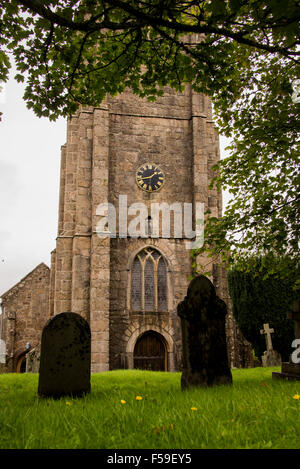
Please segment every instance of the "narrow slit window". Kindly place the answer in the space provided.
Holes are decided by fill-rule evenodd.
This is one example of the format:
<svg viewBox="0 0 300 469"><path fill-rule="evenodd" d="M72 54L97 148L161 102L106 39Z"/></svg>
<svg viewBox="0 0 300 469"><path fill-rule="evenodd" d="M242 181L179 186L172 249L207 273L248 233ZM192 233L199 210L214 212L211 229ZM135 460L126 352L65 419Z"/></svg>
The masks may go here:
<svg viewBox="0 0 300 469"><path fill-rule="evenodd" d="M132 309L136 311L141 310L142 306L142 275L141 277L142 272L141 263L138 257L136 257L134 261L132 266L131 283L131 297Z"/></svg>

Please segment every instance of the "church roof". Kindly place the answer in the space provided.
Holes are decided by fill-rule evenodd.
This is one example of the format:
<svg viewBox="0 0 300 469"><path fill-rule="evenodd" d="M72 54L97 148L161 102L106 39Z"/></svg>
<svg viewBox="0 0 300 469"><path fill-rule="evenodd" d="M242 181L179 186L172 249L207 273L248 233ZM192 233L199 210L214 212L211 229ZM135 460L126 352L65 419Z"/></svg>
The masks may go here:
<svg viewBox="0 0 300 469"><path fill-rule="evenodd" d="M42 268L47 270L49 271L50 270L48 266L43 262L38 265L30 272L23 278L17 283L12 287L1 295L0 298L3 299L4 299L11 294L21 286L20 284L22 284L32 276L37 270Z"/></svg>

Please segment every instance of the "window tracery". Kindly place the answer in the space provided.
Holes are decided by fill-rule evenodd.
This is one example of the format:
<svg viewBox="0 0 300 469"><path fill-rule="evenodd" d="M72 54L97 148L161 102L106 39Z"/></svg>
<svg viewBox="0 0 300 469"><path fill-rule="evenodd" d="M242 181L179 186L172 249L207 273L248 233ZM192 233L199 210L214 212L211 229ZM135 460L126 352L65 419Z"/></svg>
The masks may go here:
<svg viewBox="0 0 300 469"><path fill-rule="evenodd" d="M164 257L155 248L145 248L136 255L133 262L131 272L131 308L133 311L160 312L167 311L168 307L168 301L167 266Z"/></svg>

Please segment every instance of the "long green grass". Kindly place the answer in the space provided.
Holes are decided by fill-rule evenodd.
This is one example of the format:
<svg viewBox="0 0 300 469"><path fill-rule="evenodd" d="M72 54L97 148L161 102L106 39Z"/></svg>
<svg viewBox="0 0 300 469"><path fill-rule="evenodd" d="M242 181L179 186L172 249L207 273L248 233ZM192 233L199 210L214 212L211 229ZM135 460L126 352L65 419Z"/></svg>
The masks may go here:
<svg viewBox="0 0 300 469"><path fill-rule="evenodd" d="M37 396L38 374L0 374L0 448L13 449L62 449L66 448L123 449L176 449L213 448L220 449L257 448L300 448L300 400L293 397L300 394L300 381L272 381L272 371L278 371L279 367L232 370L234 385L192 390L182 392L180 388L180 373L164 373L133 370L115 371L91 375L92 390L90 394L81 399L63 398L58 400L42 399ZM137 395L143 399L137 400Z"/></svg>

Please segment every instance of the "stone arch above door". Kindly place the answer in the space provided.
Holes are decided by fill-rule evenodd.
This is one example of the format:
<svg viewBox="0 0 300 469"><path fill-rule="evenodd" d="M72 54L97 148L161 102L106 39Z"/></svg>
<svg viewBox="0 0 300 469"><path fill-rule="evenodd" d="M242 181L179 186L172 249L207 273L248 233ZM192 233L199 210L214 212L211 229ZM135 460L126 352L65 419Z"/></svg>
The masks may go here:
<svg viewBox="0 0 300 469"><path fill-rule="evenodd" d="M134 369L139 369L153 371L167 371L167 358L166 343L164 337L160 333L150 330L143 333L137 340L134 349L133 357L134 365Z"/></svg>
<svg viewBox="0 0 300 469"><path fill-rule="evenodd" d="M162 336L166 350L167 357L166 371L175 371L175 365L174 361L175 351L174 347L175 347L173 339L170 333L163 329L159 327L150 325L152 326L144 326L137 329L132 333L128 340L126 348L127 364L128 369L134 369L134 349L138 339L142 337L146 332L155 332Z"/></svg>
<svg viewBox="0 0 300 469"><path fill-rule="evenodd" d="M16 364L16 373L25 373L26 371L26 356L27 352L23 352L25 353L20 354L17 359Z"/></svg>

